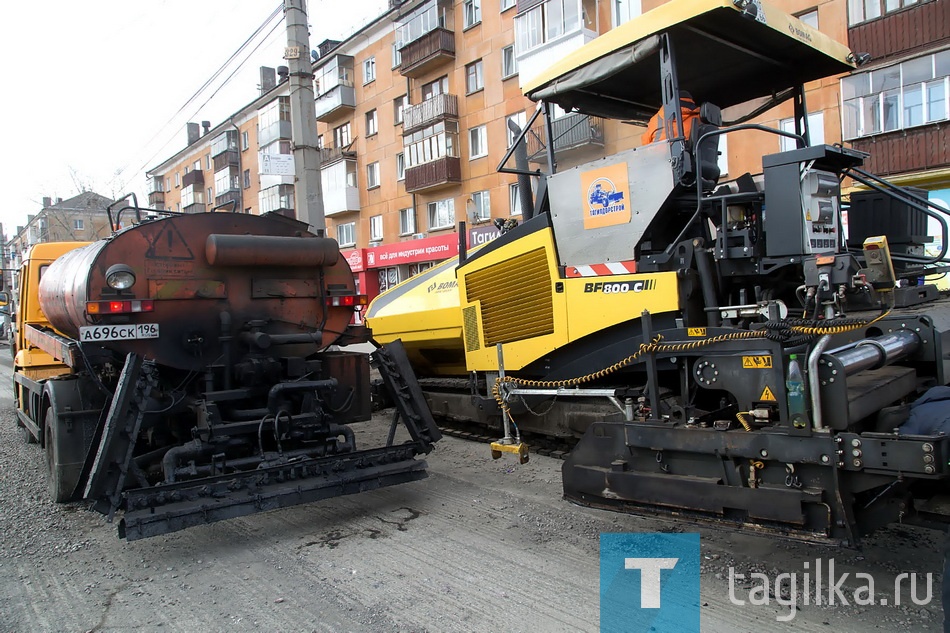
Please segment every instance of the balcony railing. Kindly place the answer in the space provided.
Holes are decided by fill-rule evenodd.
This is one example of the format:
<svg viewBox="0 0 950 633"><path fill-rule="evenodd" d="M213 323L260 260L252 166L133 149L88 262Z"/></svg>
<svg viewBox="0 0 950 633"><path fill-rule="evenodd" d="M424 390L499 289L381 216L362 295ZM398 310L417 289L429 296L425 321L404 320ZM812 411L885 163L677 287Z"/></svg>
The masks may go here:
<svg viewBox="0 0 950 633"><path fill-rule="evenodd" d="M182 208L183 213L191 214L196 213L203 213L206 209L206 205L203 203L193 203L193 204L186 206Z"/></svg>
<svg viewBox="0 0 950 633"><path fill-rule="evenodd" d="M259 192L260 213L276 212L288 215L293 216L294 206L294 189L293 185L285 184L268 188Z"/></svg>
<svg viewBox="0 0 950 633"><path fill-rule="evenodd" d="M446 119L458 119L458 107L457 96L450 94L440 94L415 105L405 108L403 118L403 132L404 136L418 129Z"/></svg>
<svg viewBox="0 0 950 633"><path fill-rule="evenodd" d="M455 157L444 157L433 161L405 169L405 188L408 193L434 189L461 183L460 159Z"/></svg>
<svg viewBox="0 0 950 633"><path fill-rule="evenodd" d="M556 155L570 150L588 147L604 147L603 121L601 118L575 113L552 120L552 132L554 140L554 150ZM547 161L546 144L544 140L546 136L543 120L539 119L527 137L529 159L543 163Z"/></svg>
<svg viewBox="0 0 950 633"><path fill-rule="evenodd" d="M353 86L338 84L325 93L316 98L315 103L316 120L323 122L329 120L344 112L351 112L356 106L355 90Z"/></svg>
<svg viewBox="0 0 950 633"><path fill-rule="evenodd" d="M153 191L149 192L148 197L148 202L150 206L159 205L164 204L164 192L159 190L160 191Z"/></svg>
<svg viewBox="0 0 950 633"><path fill-rule="evenodd" d="M212 143L211 150L212 156L215 157L224 152L238 149L238 134L237 130L229 130L215 138Z"/></svg>
<svg viewBox="0 0 950 633"><path fill-rule="evenodd" d="M410 77L418 77L440 64L455 58L455 44L454 33L444 28L439 27L414 40L400 49L401 60L400 71L403 76Z"/></svg>
<svg viewBox="0 0 950 633"><path fill-rule="evenodd" d="M280 120L260 130L258 134L258 145L262 147L278 139L291 139L291 122L288 120Z"/></svg>
<svg viewBox="0 0 950 633"><path fill-rule="evenodd" d="M234 150L229 150L213 157L213 167L214 171L218 171L229 166L235 166L239 164L240 157L238 152L235 148Z"/></svg>
<svg viewBox="0 0 950 633"><path fill-rule="evenodd" d="M321 161L321 165L324 165L346 159L356 159L356 153L352 151L347 151L342 148L334 147L330 147L328 148L320 148Z"/></svg>
<svg viewBox="0 0 950 633"><path fill-rule="evenodd" d="M187 187L191 185L204 185L204 178L203 171L199 170L193 170L183 176L182 181L182 186Z"/></svg>

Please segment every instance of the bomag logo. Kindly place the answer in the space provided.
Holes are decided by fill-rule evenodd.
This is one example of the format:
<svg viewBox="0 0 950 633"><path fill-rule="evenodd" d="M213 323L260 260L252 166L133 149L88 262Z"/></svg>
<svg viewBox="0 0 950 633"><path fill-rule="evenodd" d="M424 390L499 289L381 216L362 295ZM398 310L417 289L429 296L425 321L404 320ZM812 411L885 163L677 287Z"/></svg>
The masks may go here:
<svg viewBox="0 0 950 633"><path fill-rule="evenodd" d="M584 293L593 293L616 294L627 293L631 292L636 293L654 290L656 286L656 280L651 279L626 282L594 282L586 283L584 289Z"/></svg>
<svg viewBox="0 0 950 633"><path fill-rule="evenodd" d="M456 288L458 284L456 279L451 281L438 283L439 282L434 282L430 284L427 288L427 293L438 292L444 292Z"/></svg>

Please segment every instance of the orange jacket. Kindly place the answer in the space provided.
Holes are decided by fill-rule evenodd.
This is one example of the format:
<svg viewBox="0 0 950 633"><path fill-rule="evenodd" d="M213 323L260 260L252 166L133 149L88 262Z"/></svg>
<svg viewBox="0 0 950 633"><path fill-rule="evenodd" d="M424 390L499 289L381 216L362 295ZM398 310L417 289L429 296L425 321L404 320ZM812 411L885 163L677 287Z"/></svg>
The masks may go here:
<svg viewBox="0 0 950 633"><path fill-rule="evenodd" d="M652 117L648 123L646 132L642 133L641 140L643 145L665 140L665 127L663 115L663 107ZM698 118L700 110L691 98L687 97L680 97L680 103L684 134L688 138L694 120Z"/></svg>

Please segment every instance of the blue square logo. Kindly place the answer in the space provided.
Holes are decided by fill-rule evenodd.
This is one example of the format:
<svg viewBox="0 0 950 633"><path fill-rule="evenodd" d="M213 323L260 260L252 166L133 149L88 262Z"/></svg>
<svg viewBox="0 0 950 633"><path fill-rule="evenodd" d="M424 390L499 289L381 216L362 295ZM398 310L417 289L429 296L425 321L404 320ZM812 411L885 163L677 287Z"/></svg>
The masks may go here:
<svg viewBox="0 0 950 633"><path fill-rule="evenodd" d="M600 633L700 633L700 535L696 533L602 533L600 539Z"/></svg>

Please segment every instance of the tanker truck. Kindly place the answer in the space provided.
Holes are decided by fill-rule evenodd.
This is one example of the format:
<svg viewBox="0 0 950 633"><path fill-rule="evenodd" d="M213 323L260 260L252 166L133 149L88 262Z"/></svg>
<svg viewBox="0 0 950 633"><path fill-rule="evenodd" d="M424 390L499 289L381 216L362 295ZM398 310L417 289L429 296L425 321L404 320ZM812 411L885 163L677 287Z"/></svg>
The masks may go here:
<svg viewBox="0 0 950 633"><path fill-rule="evenodd" d="M372 360L399 407L384 446L359 449L352 423L371 420L370 357L364 353L339 350L339 346L370 341L369 329L351 324L354 312L366 303L336 242L310 233L304 224L277 214L258 216L222 212L142 218L142 210L129 207L140 221L95 243L38 243L28 252L20 270L14 373L16 420L28 442L40 444L49 465L49 495L54 502L85 500L111 520L119 513L118 535L132 541L205 523L421 479L426 476L425 455L440 437L400 343L374 350ZM408 432L396 434L399 419Z"/></svg>

